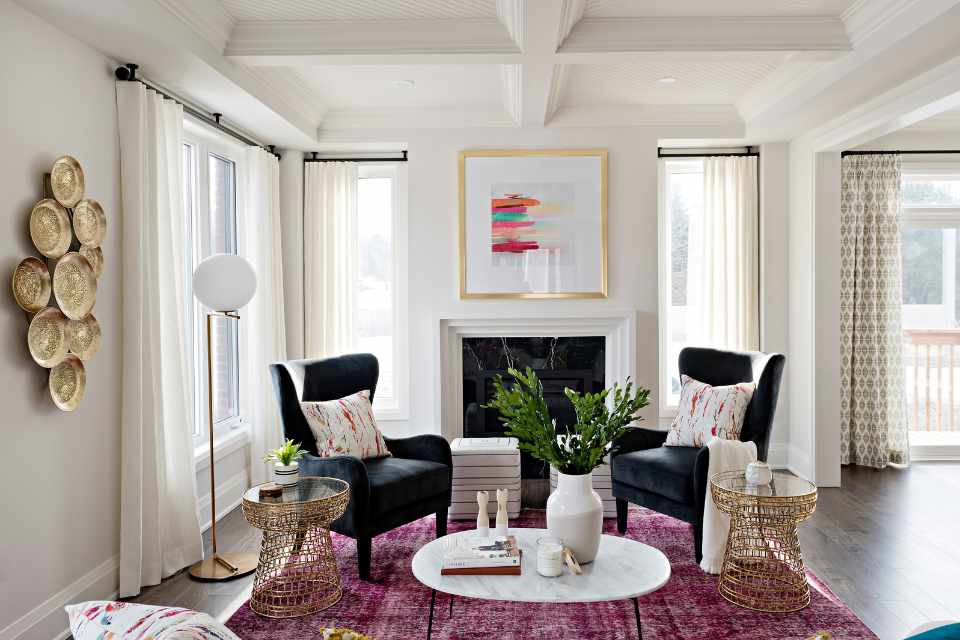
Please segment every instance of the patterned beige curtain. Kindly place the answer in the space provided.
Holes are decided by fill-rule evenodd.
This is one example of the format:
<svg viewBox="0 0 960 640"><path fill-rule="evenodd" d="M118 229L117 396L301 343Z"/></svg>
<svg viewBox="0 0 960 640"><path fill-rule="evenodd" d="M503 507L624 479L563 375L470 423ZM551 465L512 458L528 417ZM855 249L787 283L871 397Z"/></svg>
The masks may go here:
<svg viewBox="0 0 960 640"><path fill-rule="evenodd" d="M909 464L909 450L902 350L900 220L901 198L901 160L898 154L845 156L842 168L841 233L841 463L883 468L889 463Z"/></svg>

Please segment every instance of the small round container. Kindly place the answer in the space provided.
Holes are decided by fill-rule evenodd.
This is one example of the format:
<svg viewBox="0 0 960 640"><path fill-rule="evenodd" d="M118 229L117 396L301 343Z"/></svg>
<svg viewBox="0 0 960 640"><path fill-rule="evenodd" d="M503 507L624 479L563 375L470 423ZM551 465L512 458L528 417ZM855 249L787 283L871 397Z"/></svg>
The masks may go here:
<svg viewBox="0 0 960 640"><path fill-rule="evenodd" d="M561 539L551 536L545 536L538 539L537 544L537 572L544 577L557 577L561 575L563 571L563 544Z"/></svg>

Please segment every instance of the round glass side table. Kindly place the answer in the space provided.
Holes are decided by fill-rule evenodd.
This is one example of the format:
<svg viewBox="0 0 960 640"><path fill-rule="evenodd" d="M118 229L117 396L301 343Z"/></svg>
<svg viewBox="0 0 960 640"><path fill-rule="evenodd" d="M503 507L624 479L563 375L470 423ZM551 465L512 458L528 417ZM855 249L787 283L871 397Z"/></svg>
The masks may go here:
<svg viewBox="0 0 960 640"><path fill-rule="evenodd" d="M263 531L261 549L250 602L251 609L261 615L274 618L286 618L307 615L327 608L340 601L342 589L328 525L343 514L349 501L350 486L342 480L322 477L301 477L296 486L284 488L281 496L273 498L259 497L259 486L252 487L243 495L242 506L245 517L251 525Z"/></svg>
<svg viewBox="0 0 960 640"><path fill-rule="evenodd" d="M792 612L806 607L811 600L800 547L797 525L811 516L816 507L817 489L813 483L785 473L775 472L769 485L755 485L747 483L743 470L714 474L710 482L712 496L718 509L730 516L730 529L718 589L722 597L733 603L755 611L772 612Z"/></svg>

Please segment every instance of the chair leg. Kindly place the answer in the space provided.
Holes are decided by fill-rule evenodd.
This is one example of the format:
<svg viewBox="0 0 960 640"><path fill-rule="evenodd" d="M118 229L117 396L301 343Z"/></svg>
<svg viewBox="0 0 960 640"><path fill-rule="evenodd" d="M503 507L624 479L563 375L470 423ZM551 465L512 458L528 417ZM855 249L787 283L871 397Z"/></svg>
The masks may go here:
<svg viewBox="0 0 960 640"><path fill-rule="evenodd" d="M699 565L702 559L702 542L703 532L702 521L699 523L694 523L693 527L695 552L695 562Z"/></svg>
<svg viewBox="0 0 960 640"><path fill-rule="evenodd" d="M447 533L448 513L448 508L444 508L436 512L436 538L444 537Z"/></svg>
<svg viewBox="0 0 960 640"><path fill-rule="evenodd" d="M625 500L617 498L616 501L617 523L617 529L620 534L624 534L627 528L628 506L628 502Z"/></svg>
<svg viewBox="0 0 960 640"><path fill-rule="evenodd" d="M370 581L370 573L372 546L372 539L369 537L362 537L357 539L357 550L358 572L360 579L366 581Z"/></svg>

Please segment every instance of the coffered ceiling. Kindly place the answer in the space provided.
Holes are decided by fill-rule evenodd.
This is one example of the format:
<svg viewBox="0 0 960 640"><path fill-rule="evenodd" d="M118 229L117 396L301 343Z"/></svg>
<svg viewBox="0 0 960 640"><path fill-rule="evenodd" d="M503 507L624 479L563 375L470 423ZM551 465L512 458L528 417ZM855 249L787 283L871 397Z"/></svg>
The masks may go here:
<svg viewBox="0 0 960 640"><path fill-rule="evenodd" d="M144 75L206 102L244 94L261 105L234 110L236 122L251 130L268 129L277 140L290 140L289 127L307 136L301 147L337 130L464 126L544 126L691 125L723 127L721 138L745 138L754 129L761 138L794 136L825 118L834 103L823 102L826 88L842 86L846 109L897 79L883 70L941 63L960 49L960 0L99 0L79 4L71 0L16 0L119 60L141 62ZM879 62L925 27L933 36L918 36L898 54ZM252 117L264 107L274 115ZM271 125L277 116L285 126Z"/></svg>

